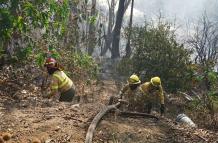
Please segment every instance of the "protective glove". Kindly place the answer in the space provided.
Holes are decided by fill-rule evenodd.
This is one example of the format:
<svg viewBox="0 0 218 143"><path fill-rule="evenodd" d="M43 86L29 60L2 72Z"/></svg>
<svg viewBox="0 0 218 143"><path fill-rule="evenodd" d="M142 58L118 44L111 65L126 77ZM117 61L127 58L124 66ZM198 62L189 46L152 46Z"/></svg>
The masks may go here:
<svg viewBox="0 0 218 143"><path fill-rule="evenodd" d="M163 104L161 104L160 110L161 116L165 113L165 105Z"/></svg>
<svg viewBox="0 0 218 143"><path fill-rule="evenodd" d="M47 98L50 99L53 97L50 95L48 95Z"/></svg>
<svg viewBox="0 0 218 143"><path fill-rule="evenodd" d="M143 106L144 106L144 112L148 114L151 114L152 104L151 102L145 102Z"/></svg>
<svg viewBox="0 0 218 143"><path fill-rule="evenodd" d="M50 94L43 94L43 98L47 99L51 99L52 95Z"/></svg>
<svg viewBox="0 0 218 143"><path fill-rule="evenodd" d="M44 93L42 93L42 97L44 98L48 98L48 94Z"/></svg>

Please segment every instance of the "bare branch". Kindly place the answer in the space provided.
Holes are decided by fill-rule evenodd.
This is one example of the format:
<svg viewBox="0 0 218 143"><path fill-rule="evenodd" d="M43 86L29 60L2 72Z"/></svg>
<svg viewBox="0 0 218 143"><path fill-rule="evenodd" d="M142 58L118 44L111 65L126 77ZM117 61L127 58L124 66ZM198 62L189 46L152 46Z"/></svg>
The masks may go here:
<svg viewBox="0 0 218 143"><path fill-rule="evenodd" d="M108 5L109 9L111 9L111 5L109 1L110 0L107 0Z"/></svg>
<svg viewBox="0 0 218 143"><path fill-rule="evenodd" d="M196 26L195 31L196 31L194 35L188 42L192 48L196 51L197 55L196 54L195 60L197 61L204 66L210 67L214 65L217 61L218 57L218 30L215 23L213 23L210 21L205 13L202 17L202 19L200 20L198 25Z"/></svg>

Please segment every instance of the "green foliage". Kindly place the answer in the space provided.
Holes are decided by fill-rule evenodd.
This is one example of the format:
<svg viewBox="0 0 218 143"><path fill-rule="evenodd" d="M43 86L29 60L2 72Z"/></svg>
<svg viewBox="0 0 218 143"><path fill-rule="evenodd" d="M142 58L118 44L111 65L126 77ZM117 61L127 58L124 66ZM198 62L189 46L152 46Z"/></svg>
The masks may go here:
<svg viewBox="0 0 218 143"><path fill-rule="evenodd" d="M48 1L44 0L30 1L31 0L23 1L13 0L15 1L4 0L6 1L0 2L0 39L3 43L1 48L6 51L8 47L8 43L12 38L16 41L20 40L23 41L17 44L19 44L14 50L14 55L11 56L17 56L18 59L24 60L28 59L27 56L33 56L30 54L37 54L41 52L47 53L46 52L48 49L41 47L45 45L55 47L59 47L58 43L61 39L63 34L65 33L69 18L70 12L69 4L68 0L64 0L60 3L54 0L50 0ZM36 33L41 34L41 31L46 31L39 37L35 36ZM33 45L35 46L28 46Z"/></svg>
<svg viewBox="0 0 218 143"><path fill-rule="evenodd" d="M89 23L93 25L95 24L97 20L97 16L90 16L89 19Z"/></svg>
<svg viewBox="0 0 218 143"><path fill-rule="evenodd" d="M116 68L118 72L119 73L120 73L125 76L127 76L131 75L133 71L130 69L133 69L133 60L132 59L124 58L116 65Z"/></svg>
<svg viewBox="0 0 218 143"><path fill-rule="evenodd" d="M33 50L31 46L28 46L28 47L20 49L20 50L17 54L18 59L19 59L23 60L28 58L30 54L31 55L32 54L32 50Z"/></svg>
<svg viewBox="0 0 218 143"><path fill-rule="evenodd" d="M78 75L77 77L88 78L94 78L98 72L97 66L94 61L91 57L85 54L81 53L77 54L73 48L77 45L79 32L79 28L77 24L77 21L71 20L72 16L71 9L77 7L77 4L79 4L79 0L64 0L60 1L52 0L38 0L34 1L30 0L21 1L17 0L5 0L0 2L0 57L5 55L5 53L8 53L8 49L12 50L7 57L12 58L16 60L16 64L20 63L24 63L28 62L35 63L40 66L43 66L44 62L47 57L52 57L58 60L60 64L67 67L66 69L67 71ZM97 19L98 14L97 16L92 16L85 20L86 23L95 24ZM79 10L80 14L84 12Z"/></svg>
<svg viewBox="0 0 218 143"><path fill-rule="evenodd" d="M209 72L208 73L208 78L210 83L214 85L215 84L217 83L218 79L218 74L216 72L212 71L211 71Z"/></svg>
<svg viewBox="0 0 218 143"><path fill-rule="evenodd" d="M202 110L204 108L203 105L200 100L195 99L192 101L187 103L185 107L186 109L191 110Z"/></svg>
<svg viewBox="0 0 218 143"><path fill-rule="evenodd" d="M190 52L185 49L183 45L178 43L174 34L171 30L169 24L158 23L160 24L156 26L152 26L146 25L142 27L134 27L132 31L132 37L131 39L132 43L132 47L134 47L132 59L133 67L134 68L130 69L132 73L144 74L145 77L140 77L144 80L149 81L151 77L155 76L159 76L162 80L163 86L169 91L175 91L179 89L189 88L189 79L187 79L189 71L187 66L190 62L189 60Z"/></svg>
<svg viewBox="0 0 218 143"><path fill-rule="evenodd" d="M42 52L39 51L37 55L33 57L37 60L36 61L37 65L42 66L43 66L46 59L46 58L51 57L56 59L59 60L61 56L60 55L54 48L49 47L49 51L47 53L45 52L44 52L40 51Z"/></svg>
<svg viewBox="0 0 218 143"><path fill-rule="evenodd" d="M1 2L0 5L1 5L0 10L0 18L1 16L0 21L0 40L4 40L10 38L13 31L12 30L13 26L14 16L10 14L9 9L8 11L8 6L6 2Z"/></svg>
<svg viewBox="0 0 218 143"><path fill-rule="evenodd" d="M48 56L44 53L40 53L36 55L36 63L41 66L44 64L46 56Z"/></svg>
<svg viewBox="0 0 218 143"><path fill-rule="evenodd" d="M216 105L218 106L218 89L217 91L218 87L218 73L213 71L209 71L207 77L208 75L208 79L210 86L210 90L208 92L208 96L212 98L211 99L212 101L216 101Z"/></svg>
<svg viewBox="0 0 218 143"><path fill-rule="evenodd" d="M83 78L96 78L97 76L98 71L98 67L93 58L87 54L79 53L75 53L74 55L73 53L72 59L71 59L73 63L74 67L80 68L81 72L82 73L83 73L85 77Z"/></svg>
<svg viewBox="0 0 218 143"><path fill-rule="evenodd" d="M199 64L196 64L192 66L195 68L191 68L190 73L192 74L191 79L195 81L195 86L197 86L204 90L206 91L204 92L212 92L217 89L218 81L218 73L216 72L211 68L206 68L203 66ZM206 85L207 87L204 86Z"/></svg>

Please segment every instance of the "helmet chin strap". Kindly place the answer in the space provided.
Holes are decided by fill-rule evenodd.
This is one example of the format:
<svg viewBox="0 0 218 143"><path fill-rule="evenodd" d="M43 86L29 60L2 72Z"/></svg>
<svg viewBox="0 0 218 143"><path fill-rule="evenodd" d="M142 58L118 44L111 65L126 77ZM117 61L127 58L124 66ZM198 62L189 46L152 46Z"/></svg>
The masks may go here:
<svg viewBox="0 0 218 143"><path fill-rule="evenodd" d="M51 68L47 67L47 72L50 74L48 75L52 75L56 70L57 72L58 68Z"/></svg>
<svg viewBox="0 0 218 143"><path fill-rule="evenodd" d="M138 86L140 84L130 84L129 86L131 90L135 90Z"/></svg>

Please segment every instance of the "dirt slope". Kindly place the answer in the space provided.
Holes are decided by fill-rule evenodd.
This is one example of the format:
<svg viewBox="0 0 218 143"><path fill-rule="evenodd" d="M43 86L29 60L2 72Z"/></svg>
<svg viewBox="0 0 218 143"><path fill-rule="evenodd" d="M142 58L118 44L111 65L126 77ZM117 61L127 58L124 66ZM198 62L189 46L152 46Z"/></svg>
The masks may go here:
<svg viewBox="0 0 218 143"><path fill-rule="evenodd" d="M27 89L22 91L22 96L25 97L24 99L16 100L10 97L10 95L2 95L2 98L0 100L0 126L1 132L10 132L13 136L10 142L17 143L26 143L31 142L32 139L37 138L43 141L49 141L49 139L54 140L49 142L65 142L80 143L84 142L84 138L88 127L92 119L106 102L108 97L115 93L114 89L116 89L113 85L115 84L109 81L108 80L108 85L97 87L93 87L91 91L88 88L87 94L90 94L89 99L90 103L83 104L83 103L78 104L74 102L75 103L60 103L54 99L49 100L36 95L40 94L39 90L33 92L39 94L31 94L32 91ZM110 90L110 93L106 92ZM110 87L106 86L110 85ZM94 94L95 96L91 95Z"/></svg>
<svg viewBox="0 0 218 143"><path fill-rule="evenodd" d="M0 113L1 117L0 126L2 132L8 132L12 134L12 139L7 142L14 143L28 143L35 138L52 143L83 143L85 139L85 135L88 127L91 121L97 113L106 103L110 95L114 95L117 91L115 83L111 81L105 81L97 87L93 87L93 96L89 98L90 103L70 104L59 103L55 101L42 98L43 97L30 96L18 102L5 96L0 99ZM177 126L172 123L170 119L164 117L161 121L157 122L151 119L141 119L127 118L116 116L111 113L105 117L96 130L94 138L94 142L99 143L107 142L110 143L142 143L149 142L153 143L162 142L207 142L215 142L218 138L214 138L215 133L209 133L214 136L210 138L207 134L195 135L191 135L197 130L185 129L181 126ZM24 93L28 94L32 91L27 91Z"/></svg>
<svg viewBox="0 0 218 143"><path fill-rule="evenodd" d="M49 100L42 97L38 82L30 82L25 80L26 76L22 76L27 74L21 70L21 75L16 72L12 75L18 74L17 77L13 77L14 80L6 75L12 71L8 68L0 73L0 123L0 135L6 132L12 134L12 138L6 143L30 143L37 139L47 143L84 143L86 132L93 118L108 102L109 96L117 94L122 85L118 81L113 80L114 72L110 70L113 62L110 62L108 66L103 67L106 72L103 73L100 81L92 83L84 89L83 94L88 95L89 102L85 103L81 102L80 104L74 103L67 104L63 103L59 103L56 99ZM218 133L201 129L192 129L179 125L174 124L175 115L171 113L173 107L168 106L166 117L161 118L158 122L151 119L142 119L126 118L118 116L112 113L108 114L99 125L94 135L94 142L97 143L167 143L172 142L176 143L209 142L214 143L218 142ZM80 90L77 94L81 94Z"/></svg>

